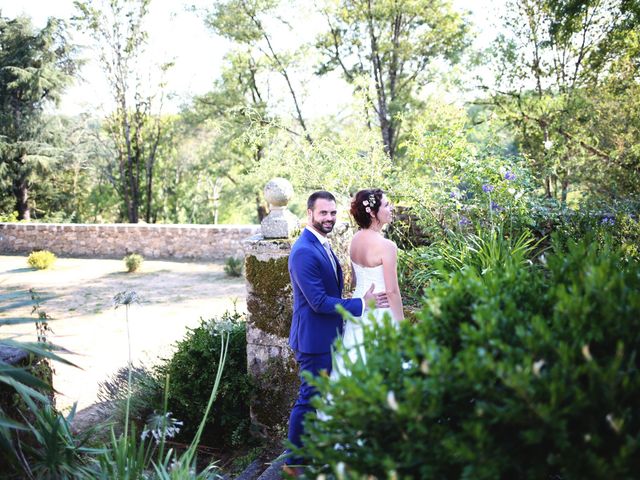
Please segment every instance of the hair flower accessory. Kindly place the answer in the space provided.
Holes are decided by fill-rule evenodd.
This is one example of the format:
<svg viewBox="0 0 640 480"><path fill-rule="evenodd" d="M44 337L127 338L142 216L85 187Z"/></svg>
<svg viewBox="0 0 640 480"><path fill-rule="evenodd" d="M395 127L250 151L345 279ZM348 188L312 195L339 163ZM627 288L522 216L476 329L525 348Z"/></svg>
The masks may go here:
<svg viewBox="0 0 640 480"><path fill-rule="evenodd" d="M365 209L365 210L367 213L371 213L371 208L367 206Z"/></svg>
<svg viewBox="0 0 640 480"><path fill-rule="evenodd" d="M369 206L369 202L366 200L361 203L365 206Z"/></svg>

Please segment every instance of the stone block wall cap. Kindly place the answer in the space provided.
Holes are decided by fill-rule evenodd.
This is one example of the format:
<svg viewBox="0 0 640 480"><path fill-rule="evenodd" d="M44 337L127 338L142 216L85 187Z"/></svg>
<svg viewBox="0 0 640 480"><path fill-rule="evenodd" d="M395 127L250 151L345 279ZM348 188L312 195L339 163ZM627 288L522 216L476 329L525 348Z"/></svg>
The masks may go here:
<svg viewBox="0 0 640 480"><path fill-rule="evenodd" d="M272 210L267 217L265 217L261 223L261 231L263 236L268 239L291 238L299 229L300 222L297 217L285 208L283 209Z"/></svg>
<svg viewBox="0 0 640 480"><path fill-rule="evenodd" d="M242 240L241 242L243 245L245 244L249 245L257 243L263 240L264 240L264 236L260 233L258 233L253 235Z"/></svg>
<svg viewBox="0 0 640 480"><path fill-rule="evenodd" d="M281 207L286 206L293 196L294 193L292 184L287 179L280 177L275 177L266 184L264 190L264 194L265 198L270 205L277 207Z"/></svg>

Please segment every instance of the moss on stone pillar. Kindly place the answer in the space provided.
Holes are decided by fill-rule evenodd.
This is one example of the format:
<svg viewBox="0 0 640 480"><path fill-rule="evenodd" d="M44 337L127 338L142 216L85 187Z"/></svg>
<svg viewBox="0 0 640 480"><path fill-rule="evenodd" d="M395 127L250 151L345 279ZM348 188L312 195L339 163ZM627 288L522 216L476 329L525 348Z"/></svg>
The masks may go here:
<svg viewBox="0 0 640 480"><path fill-rule="evenodd" d="M288 270L288 257L273 258L266 260L260 260L255 256L247 256L245 260L245 270L246 278L251 290L247 299L247 307L250 313L250 323L262 331L279 337L288 338L292 315L291 285Z"/></svg>

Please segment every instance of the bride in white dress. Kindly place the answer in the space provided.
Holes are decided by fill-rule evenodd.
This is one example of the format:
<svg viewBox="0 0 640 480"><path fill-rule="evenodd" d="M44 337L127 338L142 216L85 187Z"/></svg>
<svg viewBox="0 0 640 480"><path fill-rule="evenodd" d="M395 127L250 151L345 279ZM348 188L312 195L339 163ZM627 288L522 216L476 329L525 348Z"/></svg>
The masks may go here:
<svg viewBox="0 0 640 480"><path fill-rule="evenodd" d="M366 363L366 347L363 337L363 328L373 322L381 322L385 314L390 316L395 323L404 319L401 294L399 289L397 273L397 248L394 242L383 237L382 228L392 221L393 207L382 190L378 189L359 190L352 202L350 213L360 228L353 238L350 249L350 255L356 287L353 296L362 297L373 283L375 285L374 292L386 292L390 308L370 310L368 306L364 312L363 316L348 320L345 326L342 341L352 363L360 358ZM339 354L334 357L334 365L330 377L335 378L348 374L349 369L345 364L343 357Z"/></svg>

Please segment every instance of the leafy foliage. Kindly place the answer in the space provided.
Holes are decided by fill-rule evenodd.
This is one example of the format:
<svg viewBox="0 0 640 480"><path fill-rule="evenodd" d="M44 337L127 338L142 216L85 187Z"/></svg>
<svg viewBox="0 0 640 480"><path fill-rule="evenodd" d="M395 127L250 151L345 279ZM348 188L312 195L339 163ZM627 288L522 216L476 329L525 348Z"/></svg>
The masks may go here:
<svg viewBox="0 0 640 480"><path fill-rule="evenodd" d="M514 0L509 3L504 16L504 31L495 48L495 88L490 103L494 111L513 129L521 152L529 161L546 196L567 203L571 189L577 193L586 191L607 197L638 192L637 178L629 178L625 172L638 170L636 118L627 117L637 104L638 81L632 72L637 64L640 51L637 32L639 18L630 1L587 1L576 4L571 2Z"/></svg>
<svg viewBox="0 0 640 480"><path fill-rule="evenodd" d="M48 127L44 114L45 107L58 101L65 88L69 85L76 70L75 48L68 40L65 23L51 17L42 31L34 29L29 18L24 16L10 19L0 16L0 179L0 188L13 195L19 219L30 219L29 191L38 176L41 182L50 173L58 155L46 137Z"/></svg>
<svg viewBox="0 0 640 480"><path fill-rule="evenodd" d="M63 416L49 404L38 405L28 400L29 408L35 418L34 422L27 421L29 438L22 442L22 452L26 457L22 457L23 467L33 478L70 480L83 476L90 477L93 473L90 456L101 453L101 449L88 447L88 441L92 434L92 428L78 436L72 431L71 424L76 413L75 404L67 417Z"/></svg>
<svg viewBox="0 0 640 480"><path fill-rule="evenodd" d="M640 394L640 376L636 360L640 346L640 263L624 261L624 254L606 242L602 245L587 238L583 241L553 242L554 252L546 257L546 266L512 261L494 263L489 270L478 270L482 258L472 253L461 268L429 287L417 324L379 325L366 332L365 345L376 345L367 351L367 364L355 362L350 374L333 383L328 378L319 378L316 383L326 400L317 402L329 420L307 423L308 438L303 452L313 460L315 472L343 472L349 479L364 476L414 478L632 478L637 468L640 421L633 400Z"/></svg>
<svg viewBox="0 0 640 480"><path fill-rule="evenodd" d="M154 91L145 90L140 80L142 55L147 39L144 22L149 12L150 0L121 1L117 0L106 3L92 0L76 0L74 4L79 14L75 19L78 26L88 32L94 40L98 50L100 63L110 88L116 110L105 120L104 125L113 142L116 163L114 184L121 200L122 216L132 223L137 223L143 206L145 222L150 223L152 218L153 180L159 148L164 138L166 126L160 115L163 99L162 80L156 80L161 85ZM159 67L161 77L171 67L172 63L168 62ZM145 72L150 78L152 72Z"/></svg>
<svg viewBox="0 0 640 480"><path fill-rule="evenodd" d="M224 270L227 275L231 277L240 277L243 275L244 263L244 259L242 258L230 257L225 261Z"/></svg>
<svg viewBox="0 0 640 480"><path fill-rule="evenodd" d="M367 109L373 114L366 120L377 122L385 152L391 159L396 159L401 139L401 126L411 114L421 108L417 93L431 79L429 69L437 61L456 63L467 44L467 26L462 16L453 10L447 1L430 2L388 1L367 2L356 0L345 0L338 2L327 2L321 10L327 22L326 31L319 35L316 45L323 57L317 71L322 75L337 69L363 98L365 102L371 106Z"/></svg>
<svg viewBox="0 0 640 480"><path fill-rule="evenodd" d="M141 365L137 366L133 365L131 369L131 387L128 414L131 422L138 426L138 430L142 429L147 419L155 410L160 411L162 407L162 400L163 386L161 381L154 375L152 370ZM104 407L114 425L114 431L119 434L124 423L127 412L127 396L129 395L128 368L124 367L119 369L105 381L99 383L97 397Z"/></svg>
<svg viewBox="0 0 640 480"><path fill-rule="evenodd" d="M204 430L202 439L209 445L217 447L227 447L243 445L247 441L249 432L249 406L250 386L246 363L246 327L241 314L227 312L218 320L201 321L201 326L191 330L181 341L177 342L175 354L157 369L157 373L162 378L169 375L168 394L168 405L174 416L185 423L180 438L191 439L195 433L206 406L210 391L216 377L216 367L219 361L220 351L219 339L214 334L217 328L225 328L229 335L229 350L226 369L220 380L220 388Z"/></svg>
<svg viewBox="0 0 640 480"><path fill-rule="evenodd" d="M27 262L30 267L40 270L51 268L55 262L56 258L55 254L49 251L45 250L39 250L31 253L27 258Z"/></svg>
<svg viewBox="0 0 640 480"><path fill-rule="evenodd" d="M132 254L126 255L123 259L128 272L130 273L135 272L140 268L144 260L142 256L133 252Z"/></svg>

